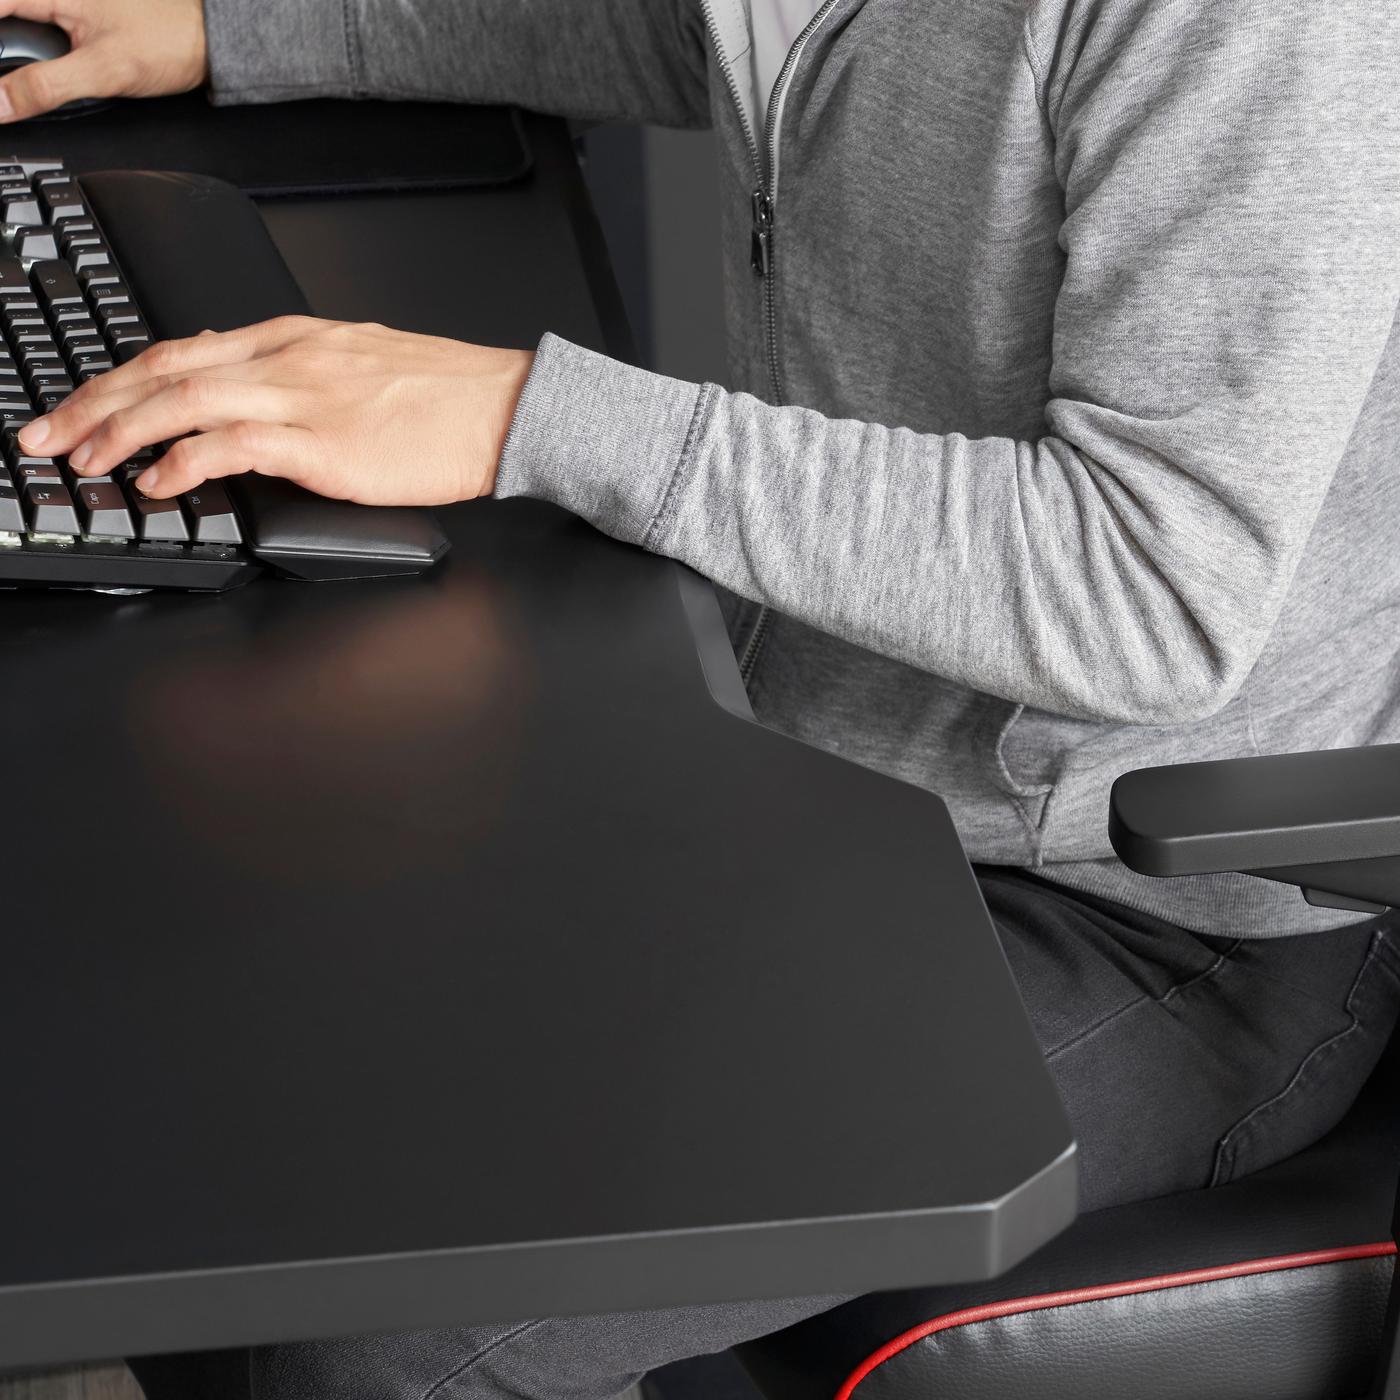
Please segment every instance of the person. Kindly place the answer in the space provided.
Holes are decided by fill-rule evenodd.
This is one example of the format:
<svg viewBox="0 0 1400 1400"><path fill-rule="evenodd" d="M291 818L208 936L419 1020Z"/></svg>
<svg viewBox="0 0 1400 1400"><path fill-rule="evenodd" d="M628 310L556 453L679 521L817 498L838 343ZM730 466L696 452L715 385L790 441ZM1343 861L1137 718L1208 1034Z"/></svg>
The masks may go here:
<svg viewBox="0 0 1400 1400"><path fill-rule="evenodd" d="M1081 1143L1086 1208L1229 1181L1305 1146L1341 1117L1391 1034L1400 1000L1394 920L1311 908L1290 888L1232 875L1148 882L1113 861L1104 827L1110 781L1131 766L1400 738L1400 335L1399 11L1392 0L996 0L203 0L2 0L0 12L59 22L74 40L71 55L11 73L0 84L0 116L15 121L77 97L210 89L216 102L276 101L318 95L507 102L559 114L717 129L732 385L682 384L546 336L532 354L302 318L152 347L26 428L21 441L97 474L158 440L181 439L140 481L156 497L250 468L356 501L420 503L527 494L562 504L610 534L688 562L719 584L746 683L761 722L938 792L949 802ZM606 1397L658 1364L772 1331L840 1301L811 1297L265 1348L250 1355L256 1397Z"/></svg>

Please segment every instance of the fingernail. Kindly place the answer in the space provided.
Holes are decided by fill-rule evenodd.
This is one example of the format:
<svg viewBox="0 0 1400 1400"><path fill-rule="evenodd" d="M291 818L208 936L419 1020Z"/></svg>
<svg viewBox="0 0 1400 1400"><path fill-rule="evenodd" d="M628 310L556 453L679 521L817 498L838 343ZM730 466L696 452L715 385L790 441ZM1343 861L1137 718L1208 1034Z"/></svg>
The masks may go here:
<svg viewBox="0 0 1400 1400"><path fill-rule="evenodd" d="M148 495L157 488L159 481L158 472L152 467L143 473L135 481L136 488L144 495Z"/></svg>
<svg viewBox="0 0 1400 1400"><path fill-rule="evenodd" d="M50 425L46 417L41 417L26 425L21 431L19 436L23 445L28 448L35 448L41 445L50 435Z"/></svg>
<svg viewBox="0 0 1400 1400"><path fill-rule="evenodd" d="M82 470L91 458L93 449L90 442L83 442L69 454L69 465L75 470Z"/></svg>
<svg viewBox="0 0 1400 1400"><path fill-rule="evenodd" d="M11 120L14 114L13 104L8 92L4 86L0 84L0 122L5 122Z"/></svg>

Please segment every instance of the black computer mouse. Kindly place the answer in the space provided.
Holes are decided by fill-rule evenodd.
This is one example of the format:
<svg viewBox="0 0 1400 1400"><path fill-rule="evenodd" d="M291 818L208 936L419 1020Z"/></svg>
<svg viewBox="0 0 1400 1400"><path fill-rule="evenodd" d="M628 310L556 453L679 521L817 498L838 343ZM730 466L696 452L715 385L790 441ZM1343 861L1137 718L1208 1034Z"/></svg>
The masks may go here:
<svg viewBox="0 0 1400 1400"><path fill-rule="evenodd" d="M59 26L16 18L0 18L0 76L28 63L58 58L69 52L71 44L67 33ZM87 114L108 104L103 99L83 99L69 103L53 112L45 114L35 120L63 118Z"/></svg>

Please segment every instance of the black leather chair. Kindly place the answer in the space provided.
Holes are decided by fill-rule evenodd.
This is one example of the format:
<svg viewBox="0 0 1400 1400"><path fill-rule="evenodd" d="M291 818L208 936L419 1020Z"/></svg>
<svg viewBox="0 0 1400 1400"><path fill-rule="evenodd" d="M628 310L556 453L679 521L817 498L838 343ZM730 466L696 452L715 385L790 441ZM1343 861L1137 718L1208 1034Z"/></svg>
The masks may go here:
<svg viewBox="0 0 1400 1400"><path fill-rule="evenodd" d="M1347 1119L1323 1141L1293 1159L1222 1189L1183 1194L1085 1215L1069 1231L1015 1270L990 1283L873 1295L739 1350L739 1359L769 1400L1220 1400L1400 1400L1396 1297L1390 1298L1400 1211L1400 1041L1400 1034ZM1144 770L1119 780L1109 822L1114 847L1129 866L1155 877L1234 870L1299 885L1311 903L1371 914L1400 906L1400 750L1400 745Z"/></svg>

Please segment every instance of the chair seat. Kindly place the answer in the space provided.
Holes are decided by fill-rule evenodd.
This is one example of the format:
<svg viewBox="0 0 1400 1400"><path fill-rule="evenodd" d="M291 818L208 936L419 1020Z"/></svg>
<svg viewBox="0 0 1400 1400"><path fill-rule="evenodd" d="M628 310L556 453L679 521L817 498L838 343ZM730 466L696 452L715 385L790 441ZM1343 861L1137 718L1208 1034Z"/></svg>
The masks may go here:
<svg viewBox="0 0 1400 1400"><path fill-rule="evenodd" d="M1398 1041L1345 1121L1330 1136L1300 1155L1226 1188L1177 1195L1089 1214L1023 1265L989 1284L875 1294L738 1350L741 1361L770 1400L1163 1400L1343 1400L1368 1394L1394 1265L1392 1216L1400 1154L1400 1046Z"/></svg>

